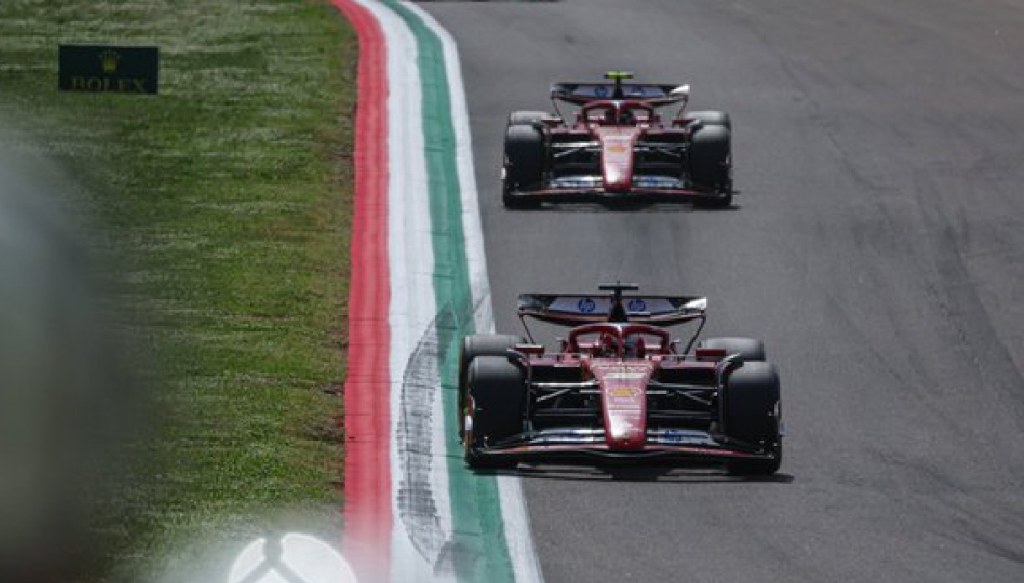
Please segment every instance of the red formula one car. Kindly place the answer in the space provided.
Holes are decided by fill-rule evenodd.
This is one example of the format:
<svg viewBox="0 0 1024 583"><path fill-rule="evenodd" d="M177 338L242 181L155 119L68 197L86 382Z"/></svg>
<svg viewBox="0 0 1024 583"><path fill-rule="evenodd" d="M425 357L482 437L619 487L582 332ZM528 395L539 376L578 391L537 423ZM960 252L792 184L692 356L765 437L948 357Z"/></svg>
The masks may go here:
<svg viewBox="0 0 1024 583"><path fill-rule="evenodd" d="M571 328L554 353L514 335L476 335L465 338L460 359L459 414L463 422L460 432L468 465L473 468L514 467L519 461L591 459L702 461L723 462L731 474L765 475L777 472L781 462L780 387L776 368L766 360L762 341L744 338L716 338L694 344L704 324L706 301L704 297L625 295L637 286L616 284L599 288L611 292L607 296L521 294L518 311L528 334L526 317ZM699 322L697 330L681 350L664 327Z"/></svg>
<svg viewBox="0 0 1024 583"><path fill-rule="evenodd" d="M623 83L633 75L623 72L609 72L606 83L555 83L550 92L556 113L517 111L510 114L504 142L503 203L508 208L527 208L546 202L603 201L617 200L702 202L713 206L729 206L732 200L731 159L731 121L726 113L714 111L686 111L690 86ZM560 102L575 109L574 116L561 115Z"/></svg>

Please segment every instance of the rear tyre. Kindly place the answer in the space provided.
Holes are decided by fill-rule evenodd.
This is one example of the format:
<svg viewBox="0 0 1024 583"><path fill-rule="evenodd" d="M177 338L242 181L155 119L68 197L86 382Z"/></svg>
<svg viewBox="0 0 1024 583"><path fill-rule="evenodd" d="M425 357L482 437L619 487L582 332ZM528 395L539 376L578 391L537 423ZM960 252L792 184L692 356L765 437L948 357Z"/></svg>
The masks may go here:
<svg viewBox="0 0 1024 583"><path fill-rule="evenodd" d="M545 119L551 117L552 114L542 111L515 111L509 114L508 124L509 126L518 125L533 125L541 122Z"/></svg>
<svg viewBox="0 0 1024 583"><path fill-rule="evenodd" d="M695 131L691 139L688 160L689 177L692 183L700 189L714 193L714 197L707 201L708 206L726 207L732 204L731 163L731 131L727 126L706 124Z"/></svg>
<svg viewBox="0 0 1024 583"><path fill-rule="evenodd" d="M723 337L719 338L712 338L701 341L697 346L701 348L720 349L725 350L727 355L736 354L740 354L744 361L766 361L766 355L764 342L757 339L738 337Z"/></svg>
<svg viewBox="0 0 1024 583"><path fill-rule="evenodd" d="M775 458L767 460L730 460L726 466L728 472L733 475L761 476L775 474L781 465L782 451L780 428L781 411L779 378L773 363L750 361L729 373L723 393L723 412L722 417L725 435L752 444L762 444L769 450L775 452Z"/></svg>
<svg viewBox="0 0 1024 583"><path fill-rule="evenodd" d="M543 136L540 130L530 125L511 125L506 129L505 142L504 175L503 186L503 205L508 208L527 208L539 206L536 202L530 201L528 196L515 194L519 191L535 188L542 182L545 158L545 149Z"/></svg>
<svg viewBox="0 0 1024 583"><path fill-rule="evenodd" d="M525 339L519 336L511 335L483 334L477 334L463 338L459 361L459 391L457 419L463 419L466 411L466 399L468 383L468 369L474 359L481 356L505 356L508 350L518 343L524 343ZM459 422L459 436L463 436L463 424Z"/></svg>
<svg viewBox="0 0 1024 583"><path fill-rule="evenodd" d="M685 113L684 119L688 121L699 121L705 125L719 125L731 130L731 119L728 113L717 111L694 111Z"/></svg>
<svg viewBox="0 0 1024 583"><path fill-rule="evenodd" d="M524 371L504 356L479 356L472 361L467 371L468 405L466 413L463 417L464 431L464 454L467 465L472 469L514 467L517 462L513 459L485 457L479 453L480 448L498 443L523 431L524 423L526 388Z"/></svg>

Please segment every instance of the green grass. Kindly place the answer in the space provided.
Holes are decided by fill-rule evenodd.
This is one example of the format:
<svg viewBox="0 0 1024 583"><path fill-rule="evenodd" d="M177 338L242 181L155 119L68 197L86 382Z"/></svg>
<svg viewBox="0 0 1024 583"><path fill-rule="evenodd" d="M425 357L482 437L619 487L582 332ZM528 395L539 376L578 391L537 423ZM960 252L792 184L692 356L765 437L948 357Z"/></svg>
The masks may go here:
<svg viewBox="0 0 1024 583"><path fill-rule="evenodd" d="M140 461L131 466L94 525L102 549L88 579L140 579L140 573L159 564L161 555L183 541L256 533L269 514L286 508L317 512L340 502L341 458L340 395L331 392L343 376L351 194L351 153L355 36L332 6L312 1L263 0L37 1L4 0L0 5L0 118L16 119L37 147L58 160L86 190L85 202L91 220L103 226L102 250L119 258L115 275L134 338L149 342L159 379L149 385L161 413L158 436L132 445ZM161 52L161 94L156 97L56 93L56 45L61 42L159 45Z"/></svg>

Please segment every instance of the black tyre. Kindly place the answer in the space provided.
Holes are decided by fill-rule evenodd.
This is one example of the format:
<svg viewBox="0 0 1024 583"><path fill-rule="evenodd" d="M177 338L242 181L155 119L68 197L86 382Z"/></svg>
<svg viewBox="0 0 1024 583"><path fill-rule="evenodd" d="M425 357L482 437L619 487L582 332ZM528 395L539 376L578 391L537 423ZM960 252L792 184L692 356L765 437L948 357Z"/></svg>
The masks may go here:
<svg viewBox="0 0 1024 583"><path fill-rule="evenodd" d="M473 359L467 370L468 410L463 422L465 461L469 467L476 469L514 466L517 462L504 458L488 458L479 454L478 448L498 443L523 431L525 410L526 387L524 370L505 357L499 356L480 356Z"/></svg>
<svg viewBox="0 0 1024 583"><path fill-rule="evenodd" d="M508 124L509 126L516 125L533 125L541 122L552 115L547 112L541 111L515 111L509 114Z"/></svg>
<svg viewBox="0 0 1024 583"><path fill-rule="evenodd" d="M535 188L542 182L546 155L543 136L540 130L530 125L511 125L506 129L503 193L503 204L509 208L523 208L535 206L526 196L516 195L516 191Z"/></svg>
<svg viewBox="0 0 1024 583"><path fill-rule="evenodd" d="M505 356L508 350L518 343L524 343L525 339L519 336L511 335L483 334L477 334L463 338L459 361L459 391L457 419L463 419L466 410L467 378L469 366L474 359L481 356ZM462 436L463 430L462 423L459 423L459 435Z"/></svg>
<svg viewBox="0 0 1024 583"><path fill-rule="evenodd" d="M716 125L723 126L731 130L731 120L728 113L717 111L693 111L685 113L684 119L692 121L699 121L705 125Z"/></svg>
<svg viewBox="0 0 1024 583"><path fill-rule="evenodd" d="M712 338L701 341L697 346L701 348L720 349L724 349L728 355L740 353L744 361L766 361L766 356L765 347L763 341L757 339L737 337L721 337L719 338Z"/></svg>
<svg viewBox="0 0 1024 583"><path fill-rule="evenodd" d="M782 448L780 429L781 410L779 377L773 363L749 361L732 371L727 378L723 394L722 425L727 436L753 444L762 444L775 454L774 459L732 460L726 463L728 472L735 475L769 475L777 472L781 464Z"/></svg>
<svg viewBox="0 0 1024 583"><path fill-rule="evenodd" d="M459 365L459 383L460 389L464 389L466 384L468 368L473 359L479 356L505 356L508 350L512 348L517 344L527 342L523 337L514 335L488 334L474 334L464 338L461 347Z"/></svg>
<svg viewBox="0 0 1024 583"><path fill-rule="evenodd" d="M713 192L715 196L706 202L714 206L729 206L732 201L731 168L731 130L723 125L704 125L694 132L689 151L688 162L689 176L692 183L700 189Z"/></svg>

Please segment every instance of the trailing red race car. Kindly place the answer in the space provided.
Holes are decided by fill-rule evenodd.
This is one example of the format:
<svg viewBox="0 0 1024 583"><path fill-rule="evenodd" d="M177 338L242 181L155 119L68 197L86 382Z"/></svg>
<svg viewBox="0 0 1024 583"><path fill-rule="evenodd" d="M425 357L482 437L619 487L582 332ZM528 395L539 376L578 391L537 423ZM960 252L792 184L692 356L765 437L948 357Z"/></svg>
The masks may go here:
<svg viewBox="0 0 1024 583"><path fill-rule="evenodd" d="M618 200L699 202L714 206L730 206L733 194L731 174L731 123L728 114L716 111L686 111L690 86L624 83L633 76L625 72L609 72L606 83L554 83L550 92L556 113L519 110L509 115L504 144L503 203L508 208L527 208L546 202L604 201ZM558 103L567 104L576 110L574 116L562 115ZM665 115L670 107L677 108L674 114Z"/></svg>
<svg viewBox="0 0 1024 583"><path fill-rule="evenodd" d="M682 462L723 461L730 474L765 475L778 471L782 457L779 378L775 367L766 360L762 341L745 338L717 338L695 343L705 322L706 298L694 296L655 296L623 294L637 287L618 284L599 287L611 293L605 296L521 294L517 311L531 340L505 335L473 335L464 339L460 361L459 412L466 461L471 468L514 467L519 461L615 458L621 460L669 459ZM533 341L525 318L571 327L554 353ZM665 327L695 322L700 325L684 347L672 339Z"/></svg>

